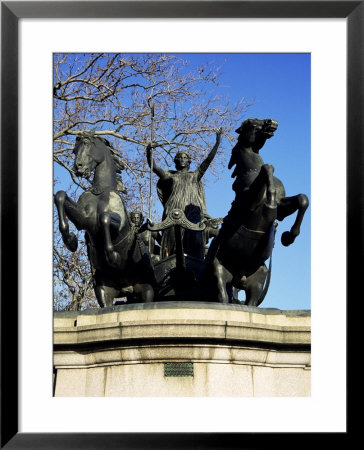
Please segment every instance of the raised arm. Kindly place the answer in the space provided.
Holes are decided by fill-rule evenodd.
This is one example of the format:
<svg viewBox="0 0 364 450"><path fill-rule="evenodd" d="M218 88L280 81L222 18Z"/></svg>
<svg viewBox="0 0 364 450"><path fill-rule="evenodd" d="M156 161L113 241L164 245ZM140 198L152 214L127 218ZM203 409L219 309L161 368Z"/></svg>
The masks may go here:
<svg viewBox="0 0 364 450"><path fill-rule="evenodd" d="M147 160L149 167L153 166L153 172L159 176L157 177L164 178L169 176L168 172L159 167L155 162L154 158L152 158L151 153L152 145L149 143L146 148L146 152ZM152 163L153 161L153 165Z"/></svg>
<svg viewBox="0 0 364 450"><path fill-rule="evenodd" d="M221 140L221 135L222 131L221 127L216 130L216 142L214 146L207 157L201 164L197 170L198 170L199 174L199 179L201 179L211 163L215 156Z"/></svg>

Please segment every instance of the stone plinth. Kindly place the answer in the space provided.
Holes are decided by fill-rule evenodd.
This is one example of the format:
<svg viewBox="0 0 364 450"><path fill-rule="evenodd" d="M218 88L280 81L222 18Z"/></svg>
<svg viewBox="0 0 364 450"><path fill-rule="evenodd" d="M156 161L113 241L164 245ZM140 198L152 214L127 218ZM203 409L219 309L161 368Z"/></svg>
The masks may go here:
<svg viewBox="0 0 364 450"><path fill-rule="evenodd" d="M54 314L54 340L55 396L176 396L230 396L310 396L310 338L310 311L284 311L235 305L227 305L198 302L158 302L149 304L128 305L82 312L59 312Z"/></svg>

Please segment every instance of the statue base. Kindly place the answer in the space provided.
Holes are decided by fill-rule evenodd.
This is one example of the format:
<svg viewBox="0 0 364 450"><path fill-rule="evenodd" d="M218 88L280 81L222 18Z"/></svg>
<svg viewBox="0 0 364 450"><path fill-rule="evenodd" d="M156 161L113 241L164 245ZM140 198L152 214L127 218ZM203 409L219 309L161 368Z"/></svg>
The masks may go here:
<svg viewBox="0 0 364 450"><path fill-rule="evenodd" d="M310 342L311 338L310 321L310 311L286 311L237 305L228 305L205 302L190 302L176 301L126 305L80 312L54 312L54 396L93 396L188 397L226 397L309 396L311 368Z"/></svg>

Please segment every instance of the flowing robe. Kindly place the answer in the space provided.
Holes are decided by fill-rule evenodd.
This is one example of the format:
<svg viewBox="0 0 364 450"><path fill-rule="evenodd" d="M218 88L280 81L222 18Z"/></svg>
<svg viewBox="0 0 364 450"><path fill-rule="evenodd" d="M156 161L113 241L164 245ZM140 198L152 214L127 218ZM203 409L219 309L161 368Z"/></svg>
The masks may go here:
<svg viewBox="0 0 364 450"><path fill-rule="evenodd" d="M163 219L167 216L172 209L181 209L185 214L188 220L193 223L199 223L206 215L206 206L205 195L201 179L215 156L220 143L221 135L221 129L218 129L216 135L216 143L206 158L195 171L180 170L172 171L166 171L157 166L151 155L151 146L147 146L147 158L149 167L153 167L153 171L158 175L159 179L157 187L159 197L164 207ZM182 241L184 253L200 259L204 259L204 243L203 232L184 229L182 229ZM162 251L162 259L176 252L176 243L174 227L164 230L161 243Z"/></svg>
<svg viewBox="0 0 364 450"><path fill-rule="evenodd" d="M188 220L193 223L199 223L203 218L206 213L206 206L204 190L200 180L201 176L200 169L193 172L173 171L164 172L164 177L159 180L157 186L159 197L164 207L163 219L175 208L181 209L185 214ZM203 232L188 230L182 230L183 236L183 243L184 253L198 258L203 259L204 253ZM175 253L176 248L174 228L164 230L161 243L162 251L162 258L163 258Z"/></svg>

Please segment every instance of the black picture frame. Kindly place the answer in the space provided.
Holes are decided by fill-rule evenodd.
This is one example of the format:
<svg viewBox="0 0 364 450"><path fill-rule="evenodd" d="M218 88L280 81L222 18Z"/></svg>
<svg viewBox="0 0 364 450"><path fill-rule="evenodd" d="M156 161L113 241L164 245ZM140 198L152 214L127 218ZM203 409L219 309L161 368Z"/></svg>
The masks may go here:
<svg viewBox="0 0 364 450"><path fill-rule="evenodd" d="M209 448L215 449L240 448L264 448L279 443L279 447L288 447L305 444L312 436L308 433L299 437L295 434L285 434L284 440L280 434L234 433L167 433L107 433L18 433L18 324L8 318L17 318L18 308L18 194L18 49L18 23L20 18L105 18L109 17L142 18L347 18L347 24L347 181L347 305L352 301L364 273L363 252L364 185L362 176L364 155L364 1L238 1L121 1L109 2L17 1L1 2L1 325L1 448L14 449L117 449L129 449L144 448L156 449ZM348 432L334 435L337 445L350 436L350 409L348 409ZM315 444L321 438L327 443L327 434L314 434ZM338 204L338 210L346 206ZM333 211L333 226L336 211ZM333 131L337 124L333 124Z"/></svg>

